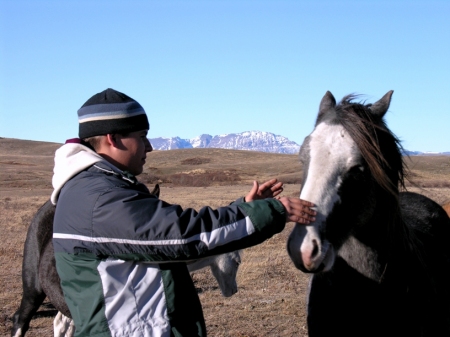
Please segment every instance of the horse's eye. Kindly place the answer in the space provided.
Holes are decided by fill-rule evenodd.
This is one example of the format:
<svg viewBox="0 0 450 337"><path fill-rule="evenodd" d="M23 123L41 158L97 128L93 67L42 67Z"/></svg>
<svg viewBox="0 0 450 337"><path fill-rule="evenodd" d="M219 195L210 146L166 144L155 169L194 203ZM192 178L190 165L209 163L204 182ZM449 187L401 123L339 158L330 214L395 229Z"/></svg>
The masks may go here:
<svg viewBox="0 0 450 337"><path fill-rule="evenodd" d="M357 173L361 173L365 171L365 167L362 165L356 165L352 167L351 167L349 171L350 172Z"/></svg>
<svg viewBox="0 0 450 337"><path fill-rule="evenodd" d="M365 168L363 165L354 165L356 166L352 166L345 174L345 175L347 178L356 179L360 179L364 176Z"/></svg>

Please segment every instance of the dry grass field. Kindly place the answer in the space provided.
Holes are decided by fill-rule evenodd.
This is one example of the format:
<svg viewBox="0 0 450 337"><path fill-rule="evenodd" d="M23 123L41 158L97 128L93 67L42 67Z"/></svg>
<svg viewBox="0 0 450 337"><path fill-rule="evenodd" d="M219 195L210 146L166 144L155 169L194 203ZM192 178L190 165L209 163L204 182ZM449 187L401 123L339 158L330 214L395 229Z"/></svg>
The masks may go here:
<svg viewBox="0 0 450 337"><path fill-rule="evenodd" d="M223 298L209 270L198 271L192 275L202 303L209 335L219 337L306 336L305 293L308 276L295 269L290 261L285 249L286 240L293 225L291 222L284 231L262 244L244 251L243 260L238 273L239 292L230 298ZM199 208L204 205L217 206L225 205L248 191L253 179L264 181L274 176L285 182L284 195L298 196L301 180L301 167L295 155L287 155L215 149L189 149L187 150L155 151L148 156L144 172L139 178L151 188L156 182L161 184L161 199L187 207ZM19 305L22 294L21 281L21 267L26 231L33 216L37 210L50 196L54 152L60 144L0 138L0 237L2 241L0 250L0 336L10 336L11 317ZM407 163L411 170L408 190L422 193L441 203L450 198L450 157L440 156L410 157ZM52 322L54 313L49 303L45 302L32 322L27 336L53 336Z"/></svg>

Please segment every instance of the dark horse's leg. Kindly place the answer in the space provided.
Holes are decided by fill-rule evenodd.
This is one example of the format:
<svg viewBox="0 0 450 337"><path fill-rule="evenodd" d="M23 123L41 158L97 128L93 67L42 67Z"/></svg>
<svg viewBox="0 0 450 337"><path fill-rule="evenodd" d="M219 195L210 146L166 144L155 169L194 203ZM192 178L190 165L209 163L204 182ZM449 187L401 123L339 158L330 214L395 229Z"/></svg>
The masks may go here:
<svg viewBox="0 0 450 337"><path fill-rule="evenodd" d="M38 211L34 217L28 230L24 248L24 254L22 268L22 279L23 293L21 303L19 308L13 316L13 325L11 335L15 337L24 336L29 327L31 319L45 299L46 295L41 286L39 279L39 263L42 249L45 242L51 241L52 233L53 219L55 208L48 200Z"/></svg>
<svg viewBox="0 0 450 337"><path fill-rule="evenodd" d="M64 315L69 318L71 318L70 312L65 300L60 283L60 279L56 269L56 263L54 255L54 250L52 241L50 238L46 243L42 249L41 254L41 258L39 266L39 274L40 278L41 286L43 290L54 307Z"/></svg>

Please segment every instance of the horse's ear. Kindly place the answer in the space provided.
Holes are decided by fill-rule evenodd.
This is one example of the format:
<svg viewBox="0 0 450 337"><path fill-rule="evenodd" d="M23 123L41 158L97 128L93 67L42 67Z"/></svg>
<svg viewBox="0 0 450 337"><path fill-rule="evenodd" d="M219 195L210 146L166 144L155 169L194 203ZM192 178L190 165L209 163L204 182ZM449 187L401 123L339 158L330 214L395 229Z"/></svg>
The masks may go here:
<svg viewBox="0 0 450 337"><path fill-rule="evenodd" d="M319 114L320 114L336 106L336 101L334 97L330 91L327 91L320 103Z"/></svg>
<svg viewBox="0 0 450 337"><path fill-rule="evenodd" d="M381 99L372 105L370 107L370 111L371 110L373 114L380 118L384 116L388 109L390 105L391 99L393 92L393 90L391 90L385 94Z"/></svg>
<svg viewBox="0 0 450 337"><path fill-rule="evenodd" d="M327 91L325 95L323 97L320 103L319 112L316 122L317 125L317 122L321 117L324 113L333 108L336 106L336 101L334 97L330 91Z"/></svg>
<svg viewBox="0 0 450 337"><path fill-rule="evenodd" d="M320 103L319 110L319 111L315 124L316 126L325 114L328 111L336 106L336 101L334 97L330 91L327 91L325 95L323 97Z"/></svg>
<svg viewBox="0 0 450 337"><path fill-rule="evenodd" d="M160 188L159 184L156 184L154 188L150 193L154 195L159 198L160 194Z"/></svg>

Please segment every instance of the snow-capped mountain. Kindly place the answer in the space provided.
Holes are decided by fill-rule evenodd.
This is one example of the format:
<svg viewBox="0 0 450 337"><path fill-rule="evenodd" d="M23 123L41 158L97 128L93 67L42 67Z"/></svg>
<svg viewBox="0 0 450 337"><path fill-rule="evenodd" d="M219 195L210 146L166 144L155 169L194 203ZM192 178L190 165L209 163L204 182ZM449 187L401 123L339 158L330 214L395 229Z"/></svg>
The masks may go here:
<svg viewBox="0 0 450 337"><path fill-rule="evenodd" d="M197 137L190 139L182 139L178 137L164 138L155 138L149 140L155 150L165 150L191 148L217 148L256 151L289 154L295 154L299 152L300 145L282 136L267 132L255 131L248 131L243 133L233 134L225 134L214 136L203 134Z"/></svg>
<svg viewBox="0 0 450 337"><path fill-rule="evenodd" d="M429 152L431 151L426 152L416 151L412 151L404 150L403 154L409 156L449 156L450 154L450 152L449 151L443 152Z"/></svg>
<svg viewBox="0 0 450 337"><path fill-rule="evenodd" d="M203 134L197 137L190 139L182 139L178 137L164 138L155 138L149 139L152 145L155 150L166 150L192 148L217 148L256 151L289 154L297 154L301 146L285 137L268 132L256 131L248 131L241 133L224 134L215 136L207 134ZM403 154L408 156L425 155L429 156L436 155L450 155L450 152L429 152L411 151L405 150Z"/></svg>

